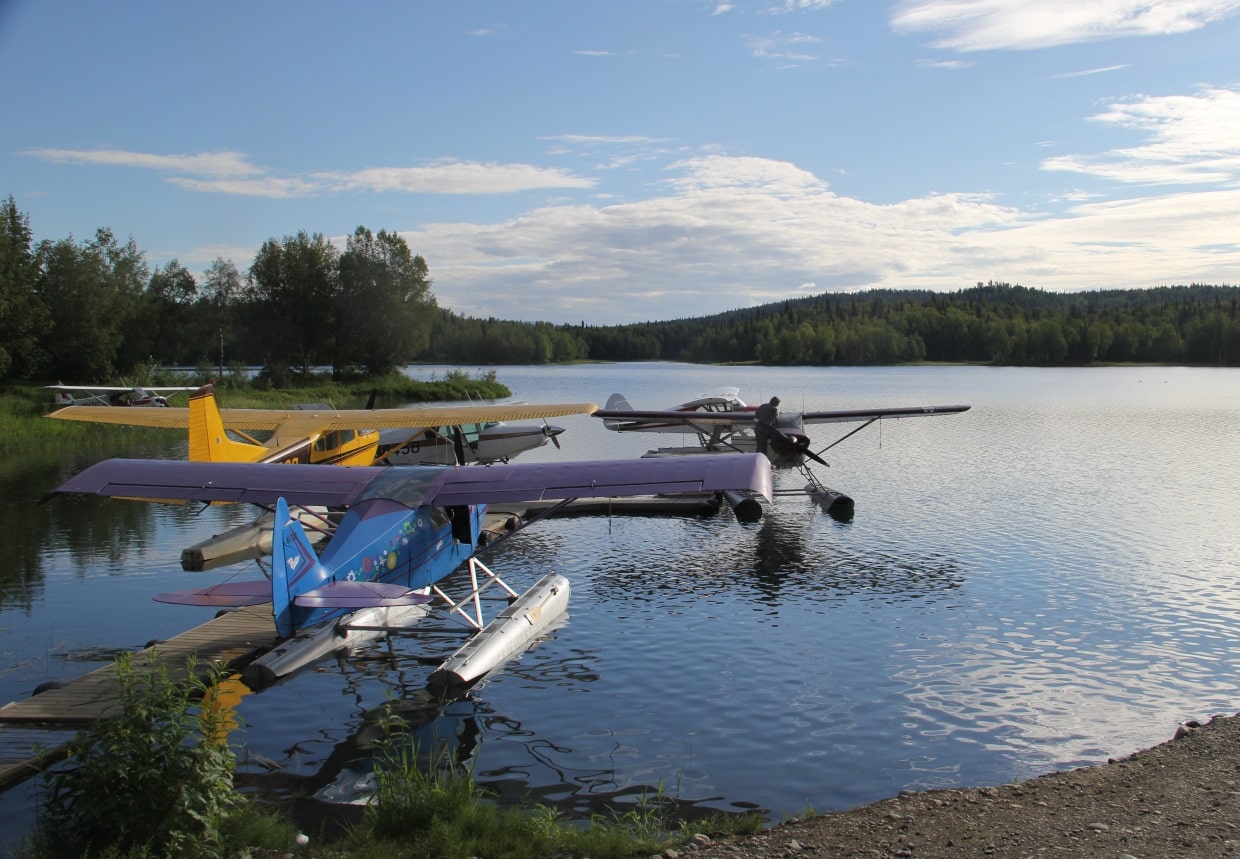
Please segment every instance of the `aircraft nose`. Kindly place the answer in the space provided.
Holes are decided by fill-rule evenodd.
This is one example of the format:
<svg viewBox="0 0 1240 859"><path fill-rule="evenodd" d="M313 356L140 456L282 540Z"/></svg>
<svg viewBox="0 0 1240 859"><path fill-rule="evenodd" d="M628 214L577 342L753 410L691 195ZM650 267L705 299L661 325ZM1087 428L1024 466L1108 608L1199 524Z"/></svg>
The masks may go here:
<svg viewBox="0 0 1240 859"><path fill-rule="evenodd" d="M558 436L565 431L564 428L544 423L543 430L544 437L550 439L557 449L561 448Z"/></svg>

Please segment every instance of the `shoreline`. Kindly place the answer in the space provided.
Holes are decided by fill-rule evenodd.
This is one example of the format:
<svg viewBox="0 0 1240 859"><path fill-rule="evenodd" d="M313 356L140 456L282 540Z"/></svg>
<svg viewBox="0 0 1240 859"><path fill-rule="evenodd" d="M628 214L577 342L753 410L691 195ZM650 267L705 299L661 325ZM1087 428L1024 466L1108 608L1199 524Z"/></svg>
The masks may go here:
<svg viewBox="0 0 1240 859"><path fill-rule="evenodd" d="M1048 773L1022 782L989 787L909 791L850 810L786 821L754 835L690 846L698 859L755 859L774 856L881 857L1024 859L1028 857L1111 857L1115 859L1205 859L1240 854L1240 715L1219 715L1205 723L1185 722L1168 741L1107 763Z"/></svg>

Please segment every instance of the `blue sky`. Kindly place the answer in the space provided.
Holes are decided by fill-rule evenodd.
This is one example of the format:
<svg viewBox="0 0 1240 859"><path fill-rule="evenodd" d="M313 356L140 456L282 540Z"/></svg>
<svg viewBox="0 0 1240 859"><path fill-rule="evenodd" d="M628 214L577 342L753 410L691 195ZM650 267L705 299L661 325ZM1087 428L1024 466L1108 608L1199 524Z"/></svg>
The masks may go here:
<svg viewBox="0 0 1240 859"><path fill-rule="evenodd" d="M245 273L261 243L303 231L323 233L339 246L358 225L398 232L428 263L439 304L472 316L605 324L695 316L829 291L887 288L954 290L992 279L1057 291L1240 281L1240 0L798 0L547 2L131 2L0 0L0 196L12 195L39 239L90 238L103 225L138 244L154 267L175 258L197 275L222 256Z"/></svg>

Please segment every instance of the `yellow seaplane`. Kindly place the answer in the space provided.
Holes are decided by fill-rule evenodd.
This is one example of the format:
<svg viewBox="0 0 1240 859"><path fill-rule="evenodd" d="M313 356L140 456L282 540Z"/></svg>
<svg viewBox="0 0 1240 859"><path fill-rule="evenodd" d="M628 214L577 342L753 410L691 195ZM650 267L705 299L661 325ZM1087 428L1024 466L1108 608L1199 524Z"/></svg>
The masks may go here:
<svg viewBox="0 0 1240 859"><path fill-rule="evenodd" d="M336 410L324 405L286 409L243 409L219 408L213 383L192 392L188 407L134 410L102 409L77 404L50 413L51 418L121 425L186 429L190 431L190 461L266 462L365 465L389 461L405 447L399 440L402 434L405 442L447 439L456 452L454 465L472 461L469 451L472 441L462 427L487 427L503 421L539 420L575 414L590 414L598 408L592 403L548 404L464 405L459 406ZM539 444L547 439L539 430ZM262 441L255 434L268 433Z"/></svg>

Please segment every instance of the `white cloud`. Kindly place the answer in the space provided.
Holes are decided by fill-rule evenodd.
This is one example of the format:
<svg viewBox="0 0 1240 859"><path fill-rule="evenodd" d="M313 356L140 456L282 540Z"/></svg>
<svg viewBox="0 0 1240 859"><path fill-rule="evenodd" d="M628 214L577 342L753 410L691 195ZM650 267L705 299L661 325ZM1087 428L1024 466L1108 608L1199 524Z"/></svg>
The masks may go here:
<svg viewBox="0 0 1240 859"><path fill-rule="evenodd" d="M955 70L973 67L973 63L957 60L947 61L943 61L927 59L921 59L917 61L918 67L922 68Z"/></svg>
<svg viewBox="0 0 1240 859"><path fill-rule="evenodd" d="M1058 79L1082 77L1098 74L1121 70L1127 68L1128 64L1117 64L1108 66L1084 70L1056 74L1051 76L1054 79Z"/></svg>
<svg viewBox="0 0 1240 859"><path fill-rule="evenodd" d="M963 51L1005 49L1032 49L1130 36L1165 35L1190 31L1240 11L1240 0L1040 0L905 0L891 15L890 24L897 33L941 33L934 46Z"/></svg>
<svg viewBox="0 0 1240 859"><path fill-rule="evenodd" d="M955 290L992 277L1049 290L1142 287L1166 283L1234 281L1240 258L1233 227L1240 215L1240 190L1211 191L1125 201L1081 203L1061 213L1031 213L1004 206L985 195L940 194L880 206L833 193L826 182L791 164L763 159L714 156L679 161L667 195L637 202L601 206L571 205L543 207L499 224L433 223L401 234L430 261L440 302L464 314L560 322L625 322L696 316L780 300L813 291L880 287Z"/></svg>
<svg viewBox="0 0 1240 859"><path fill-rule="evenodd" d="M751 35L746 37L752 56L757 58L777 61L783 68L818 61L818 55L805 51L805 46L821 43L820 37L798 33L786 33L777 31L768 35Z"/></svg>
<svg viewBox="0 0 1240 859"><path fill-rule="evenodd" d="M164 155L120 150L94 150L32 149L21 154L56 163L134 167L165 172L185 173L202 176L228 177L253 176L264 171L249 163L244 154L230 151L210 153Z"/></svg>
<svg viewBox="0 0 1240 859"><path fill-rule="evenodd" d="M1132 184L1181 184L1230 183L1240 179L1240 90L1211 88L1189 96L1140 96L1110 105L1106 110L1092 117L1093 121L1146 134L1148 141L1139 146L1115 149L1100 155L1067 155L1050 158L1041 163L1043 169L1075 172Z"/></svg>
<svg viewBox="0 0 1240 859"><path fill-rule="evenodd" d="M447 159L424 166L371 168L355 171L325 171L302 176L277 176L248 162L244 154L235 152L203 153L192 155L168 155L118 150L84 150L36 149L22 154L50 162L105 166L123 166L177 174L166 180L188 191L283 199L362 190L366 191L445 194L505 194L538 189L586 189L594 186L595 180L579 176L560 168L542 168L527 164L480 163Z"/></svg>
<svg viewBox="0 0 1240 859"><path fill-rule="evenodd" d="M236 196L259 197L275 199L288 199L314 196L320 192L322 186L317 183L295 178L262 177L254 179L237 179L229 178L207 179L197 179L186 177L171 177L166 181L186 190L201 193L213 193Z"/></svg>
<svg viewBox="0 0 1240 859"><path fill-rule="evenodd" d="M578 176L560 168L541 168L526 164L496 164L446 160L429 166L415 167L381 167L349 172L326 172L314 174L314 178L327 183L332 190L450 194L501 194L540 189L559 188L585 189L594 186L595 180Z"/></svg>

